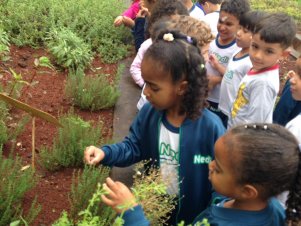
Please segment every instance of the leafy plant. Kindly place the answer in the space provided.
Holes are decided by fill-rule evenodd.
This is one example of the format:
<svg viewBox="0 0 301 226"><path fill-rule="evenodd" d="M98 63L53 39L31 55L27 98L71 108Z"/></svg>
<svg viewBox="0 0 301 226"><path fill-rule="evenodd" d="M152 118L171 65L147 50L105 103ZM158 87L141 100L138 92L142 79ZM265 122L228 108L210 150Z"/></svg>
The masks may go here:
<svg viewBox="0 0 301 226"><path fill-rule="evenodd" d="M90 123L83 120L79 117L69 113L68 115L61 117L59 121L64 126L61 128L59 128L58 135L53 142L54 143L52 148L46 147L42 147L40 154L40 161L41 165L47 169L52 171L57 170L63 167L74 167L83 166L83 156L84 148L92 144L97 144L101 143L101 137L102 123L100 122L93 128Z"/></svg>
<svg viewBox="0 0 301 226"><path fill-rule="evenodd" d="M5 32L3 28L0 27L0 54L1 60L5 60L5 56L6 58L7 56L8 55L10 50L9 49L10 44L9 43L9 39L7 33L8 32Z"/></svg>
<svg viewBox="0 0 301 226"><path fill-rule="evenodd" d="M72 185L72 193L75 199L82 199L77 196L87 189L89 194L93 187L95 189L91 199L87 202L88 204L82 200L76 204L83 204L82 208L85 208L78 213L78 219L69 219L67 213L63 211L61 218L57 220L53 226L71 225L86 226L103 226L107 225L120 226L124 224L122 217L123 213L117 218L115 211L105 205L101 201L101 195L105 194L105 192L101 185L103 184L109 172L104 168L99 169L93 168L83 172L84 176L78 177L78 184ZM152 225L162 225L167 218L166 216L174 207L174 197L166 195L166 187L162 180L158 169L154 168L148 168L148 175L144 174L147 172L138 173L135 179L134 185L132 189L135 196L139 203L142 203L143 207L146 212L148 219L151 221ZM98 184L96 179L99 172L103 175L99 179ZM141 163L136 166L140 169L145 163ZM92 173L94 179L90 179ZM92 181L93 185L89 186L89 185Z"/></svg>
<svg viewBox="0 0 301 226"><path fill-rule="evenodd" d="M118 86L121 73L124 69L124 65L120 64L114 79L111 85L108 79L104 74L95 77L89 76L85 76L83 72L74 74L69 74L66 84L65 90L67 97L71 99L74 105L82 109L90 109L91 111L109 108L115 105L120 94Z"/></svg>
<svg viewBox="0 0 301 226"><path fill-rule="evenodd" d="M11 41L18 46L28 45L34 47L47 46L49 40L44 38L54 30L60 31L66 29L72 36L72 40L75 37L83 41L89 48L96 52L100 51L101 57L105 63L114 62L122 58L126 55L128 47L123 41L131 36L129 29L122 27L117 28L111 27L115 17L127 7L118 0L78 0L75 5L73 0L66 0L62 1L58 0L6 0L1 2L0 9L0 20ZM85 53L79 52L79 54L87 54ZM82 59L83 55L78 58Z"/></svg>
<svg viewBox="0 0 301 226"><path fill-rule="evenodd" d="M300 12L301 8L301 2L296 0L288 0L290 1L284 0L263 0L259 1L255 0L250 0L251 5L252 9L261 10L271 12L282 12L286 13L296 19L296 20L301 26L301 16Z"/></svg>
<svg viewBox="0 0 301 226"><path fill-rule="evenodd" d="M12 159L5 159L2 154L2 151L0 151L0 182L1 180L0 189L0 225L7 225L11 222L20 218L21 217L25 219L29 224L34 220L40 210L40 206L36 204L36 200L33 201L29 212L24 218L22 211L21 205L22 203L22 199L27 191L34 187L36 181L32 170L28 169L23 171L21 169L22 167L20 158Z"/></svg>
<svg viewBox="0 0 301 226"><path fill-rule="evenodd" d="M62 28L58 30L55 29L50 32L47 38L47 45L50 51L55 57L58 64L65 68L71 69L75 71L79 69L85 69L86 66L89 65L92 59L92 54L90 46L87 44L73 32L66 28Z"/></svg>
<svg viewBox="0 0 301 226"><path fill-rule="evenodd" d="M92 196L96 189L98 183L103 183L105 180L109 175L109 168L103 166L95 168L96 167L85 166L84 170L82 171L79 170L76 175L74 172L72 180L71 191L69 196L70 206L70 215L72 219L76 220L78 217L78 213L83 210L88 206L89 200Z"/></svg>
<svg viewBox="0 0 301 226"><path fill-rule="evenodd" d="M49 68L53 70L55 69L48 57L42 56L39 58L35 59L34 63L36 67L45 67Z"/></svg>

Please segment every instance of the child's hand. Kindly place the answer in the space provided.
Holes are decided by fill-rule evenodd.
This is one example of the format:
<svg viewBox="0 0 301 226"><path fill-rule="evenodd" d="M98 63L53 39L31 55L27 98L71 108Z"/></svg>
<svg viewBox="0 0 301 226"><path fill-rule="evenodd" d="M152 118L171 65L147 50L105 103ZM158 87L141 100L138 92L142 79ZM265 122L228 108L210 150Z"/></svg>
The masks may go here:
<svg viewBox="0 0 301 226"><path fill-rule="evenodd" d="M117 19L114 20L114 26L117 27L123 24L123 16L119 16L115 18Z"/></svg>
<svg viewBox="0 0 301 226"><path fill-rule="evenodd" d="M144 17L149 16L149 12L147 8L142 7L139 11L136 16L136 18L140 17L141 18L146 18Z"/></svg>
<svg viewBox="0 0 301 226"><path fill-rule="evenodd" d="M121 213L129 209L138 205L135 200L135 198L127 186L122 183L117 181L115 182L110 178L108 177L105 184L103 184L103 188L109 193L101 196L103 202L107 205L113 208L117 213Z"/></svg>
<svg viewBox="0 0 301 226"><path fill-rule="evenodd" d="M208 80L208 90L210 91L217 85L221 83L222 78L218 76L207 76Z"/></svg>
<svg viewBox="0 0 301 226"><path fill-rule="evenodd" d="M213 68L217 69L217 68L219 64L219 62L217 58L214 54L211 54L209 57L209 62Z"/></svg>
<svg viewBox="0 0 301 226"><path fill-rule="evenodd" d="M94 146L90 146L86 148L84 152L84 160L87 164L91 165L95 165L99 163L105 156L104 152L100 149Z"/></svg>

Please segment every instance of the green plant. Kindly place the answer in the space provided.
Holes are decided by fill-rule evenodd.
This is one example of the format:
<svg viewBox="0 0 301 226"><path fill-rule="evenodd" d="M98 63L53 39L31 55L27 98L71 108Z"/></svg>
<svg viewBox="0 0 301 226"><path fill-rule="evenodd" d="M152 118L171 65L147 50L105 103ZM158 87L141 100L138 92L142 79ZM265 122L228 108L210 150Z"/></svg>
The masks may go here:
<svg viewBox="0 0 301 226"><path fill-rule="evenodd" d="M263 0L259 1L255 0L250 0L251 5L252 9L261 10L271 12L282 12L286 13L294 18L301 26L301 16L300 12L301 8L301 2L296 0Z"/></svg>
<svg viewBox="0 0 301 226"><path fill-rule="evenodd" d="M96 189L98 183L103 183L109 175L109 168L101 166L96 168L95 167L85 166L84 171L78 170L77 174L73 174L71 190L69 197L70 207L70 215L71 219L76 220L78 217L78 213L83 210L88 206L89 200L92 196Z"/></svg>
<svg viewBox="0 0 301 226"><path fill-rule="evenodd" d="M123 214L116 218L116 213L110 208L105 205L101 202L101 195L105 194L105 192L101 185L103 184L108 174L107 169L90 168L85 172L82 173L86 175L78 177L78 183L73 183L71 195L72 193L75 199L80 199L80 202L76 202L78 207L81 203L85 209L79 212L77 220L69 218L66 212L62 213L61 218L57 220L53 226L73 225L84 226L106 226L104 225L122 226L124 223L122 218ZM163 225L168 216L166 216L174 207L174 197L166 195L166 187L163 183L158 169L152 167L147 170L148 171L146 176L146 171L139 173L135 176L135 181L132 190L138 202L142 204L148 218L151 221L152 225ZM82 196L82 191L88 191L89 194L92 189L96 190L89 201L84 201L84 199L77 197L80 193ZM136 169L141 168L145 163L141 163L137 164ZM97 184L97 176L98 172L102 174ZM89 182L94 185L89 186ZM91 172L93 178L91 178Z"/></svg>
<svg viewBox="0 0 301 226"><path fill-rule="evenodd" d="M2 61L5 60L6 60L7 54L8 56L10 50L9 48L10 44L9 43L9 39L7 33L8 32L5 32L3 28L0 27L0 56Z"/></svg>
<svg viewBox="0 0 301 226"><path fill-rule="evenodd" d="M130 30L124 27L115 28L111 26L115 18L127 7L118 0L78 0L75 5L73 0L25 0L21 1L17 0L6 0L1 2L0 9L0 20L3 27L12 42L19 46L29 45L35 47L40 47L47 44L49 40L45 39L48 33L54 29L57 30L66 29L70 31L77 37L84 41L94 51L99 51L104 63L115 62L126 55L128 47L124 41L131 37ZM109 55L105 52L108 51Z"/></svg>
<svg viewBox="0 0 301 226"><path fill-rule="evenodd" d="M0 144L1 146L7 142L8 138L8 129L6 125L7 123L8 109L5 103L1 101L0 104Z"/></svg>
<svg viewBox="0 0 301 226"><path fill-rule="evenodd" d="M52 171L57 170L63 167L74 167L83 166L83 158L84 148L92 144L97 144L101 143L101 136L102 122L100 122L93 128L90 123L83 120L79 117L69 113L68 115L64 116L59 119L60 123L64 126L60 129L59 127L58 136L54 139L52 148L46 147L41 147L40 157L40 161L41 165L47 169Z"/></svg>
<svg viewBox="0 0 301 226"><path fill-rule="evenodd" d="M56 59L57 63L61 66L65 68L71 69L75 71L79 69L85 69L85 67L89 65L92 59L92 54L90 46L86 43L72 31L66 28L62 28L58 30L55 29L50 32L47 38L47 45L50 51Z"/></svg>
<svg viewBox="0 0 301 226"><path fill-rule="evenodd" d="M89 76L85 76L84 73L69 74L66 84L65 92L67 97L71 99L74 105L82 109L90 109L91 111L109 108L115 105L120 94L118 86L121 73L124 69L124 65L120 64L114 79L111 85L106 75L101 74L95 77Z"/></svg>
<svg viewBox="0 0 301 226"><path fill-rule="evenodd" d="M9 223L22 217L30 224L35 218L40 210L40 206L36 204L36 200L34 200L28 214L25 216L21 216L23 215L21 206L23 197L27 191L34 187L36 182L32 169L21 170L22 167L20 158L12 159L5 159L2 154L2 149L0 146L0 182L1 180L0 189L0 225L8 225Z"/></svg>

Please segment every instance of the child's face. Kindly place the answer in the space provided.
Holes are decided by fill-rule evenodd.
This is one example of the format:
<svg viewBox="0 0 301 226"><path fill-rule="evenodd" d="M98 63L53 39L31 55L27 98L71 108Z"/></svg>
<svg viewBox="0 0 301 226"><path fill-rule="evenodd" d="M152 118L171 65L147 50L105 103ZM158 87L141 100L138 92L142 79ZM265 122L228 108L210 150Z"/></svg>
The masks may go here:
<svg viewBox="0 0 301 226"><path fill-rule="evenodd" d="M225 141L225 136L231 136L230 133L229 135L225 135L219 138L215 144L215 160L211 161L209 165L209 180L210 180L215 191L225 196L229 197L234 198L239 194L240 186L236 181L234 176L233 167L233 163L230 161L229 152L226 147L227 147Z"/></svg>
<svg viewBox="0 0 301 226"><path fill-rule="evenodd" d="M251 41L252 37L252 33L247 29L242 26L239 26L238 30L236 34L236 42L237 46L238 46L242 48L249 48L250 46Z"/></svg>
<svg viewBox="0 0 301 226"><path fill-rule="evenodd" d="M145 87L143 92L147 99L156 109L160 110L171 109L180 105L179 91L181 90L181 82L173 83L170 74L163 71L162 67L159 62L154 60L150 57L144 58L142 62L141 67L142 76L145 82Z"/></svg>
<svg viewBox="0 0 301 226"><path fill-rule="evenodd" d="M227 43L233 41L235 38L236 33L238 28L239 22L237 18L231 14L227 13L228 12L221 11L219 16L219 20L217 25L217 29L219 34L219 39L220 37L221 41Z"/></svg>
<svg viewBox="0 0 301 226"><path fill-rule="evenodd" d="M251 62L252 62L253 66L252 70L254 71L258 71L266 69L275 65L278 61L283 56L284 52L284 50L280 44L281 43L268 43L261 39L259 34L254 34L252 37L251 44L249 52Z"/></svg>
<svg viewBox="0 0 301 226"><path fill-rule="evenodd" d="M291 91L293 98L298 101L301 101L301 58L299 58L296 63L296 70L290 73L290 77Z"/></svg>

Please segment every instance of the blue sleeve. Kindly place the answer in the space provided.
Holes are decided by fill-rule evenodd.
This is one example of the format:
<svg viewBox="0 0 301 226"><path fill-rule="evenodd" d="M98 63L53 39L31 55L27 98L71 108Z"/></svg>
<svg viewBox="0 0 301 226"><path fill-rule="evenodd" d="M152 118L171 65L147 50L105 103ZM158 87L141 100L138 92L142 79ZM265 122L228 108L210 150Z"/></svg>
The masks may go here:
<svg viewBox="0 0 301 226"><path fill-rule="evenodd" d="M301 112L301 102L293 99L290 89L290 85L289 81L287 81L283 89L282 94L278 103L275 108L274 112L273 113L273 122L284 126Z"/></svg>
<svg viewBox="0 0 301 226"><path fill-rule="evenodd" d="M124 225L122 226L149 226L150 224L150 223L146 218L143 211L142 207L139 205L138 205L133 208L126 211L125 212L122 217L124 221Z"/></svg>
<svg viewBox="0 0 301 226"><path fill-rule="evenodd" d="M121 142L101 147L105 154L105 156L101 163L102 164L108 166L126 167L138 162L142 159L141 146L140 144L141 140L141 131L144 127L139 125L141 125L141 120L143 120L143 116L144 112L142 111L143 107L135 118L130 127L128 136Z"/></svg>
<svg viewBox="0 0 301 226"><path fill-rule="evenodd" d="M135 25L133 29L133 33L135 46L136 51L138 51L141 45L145 40L144 29L145 22L145 18L143 18L137 17L135 21Z"/></svg>

